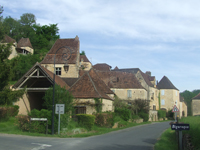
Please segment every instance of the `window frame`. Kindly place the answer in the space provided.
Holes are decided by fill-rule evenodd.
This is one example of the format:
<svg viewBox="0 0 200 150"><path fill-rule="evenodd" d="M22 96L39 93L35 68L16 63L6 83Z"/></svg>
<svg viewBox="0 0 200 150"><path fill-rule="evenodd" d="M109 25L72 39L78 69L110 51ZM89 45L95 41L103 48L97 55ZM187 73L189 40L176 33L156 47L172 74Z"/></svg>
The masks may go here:
<svg viewBox="0 0 200 150"><path fill-rule="evenodd" d="M132 91L131 90L127 90L127 97L130 98L132 97Z"/></svg>
<svg viewBox="0 0 200 150"><path fill-rule="evenodd" d="M165 105L165 100L163 99L161 99L161 105Z"/></svg>
<svg viewBox="0 0 200 150"><path fill-rule="evenodd" d="M62 68L60 67L56 67L55 70L55 74L57 75L61 75L62 71Z"/></svg>

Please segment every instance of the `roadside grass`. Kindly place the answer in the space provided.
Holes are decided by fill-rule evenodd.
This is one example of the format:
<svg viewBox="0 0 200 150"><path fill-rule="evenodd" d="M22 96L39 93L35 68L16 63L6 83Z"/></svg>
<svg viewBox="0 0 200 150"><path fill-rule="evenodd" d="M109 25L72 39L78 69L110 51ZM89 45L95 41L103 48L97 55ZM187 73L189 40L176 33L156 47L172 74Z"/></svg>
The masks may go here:
<svg viewBox="0 0 200 150"><path fill-rule="evenodd" d="M177 150L178 148L178 143L176 138L175 131L173 130L170 129L172 128L168 128L165 132L163 132L160 138L159 138L157 143L155 144L154 149L155 150Z"/></svg>
<svg viewBox="0 0 200 150"><path fill-rule="evenodd" d="M17 125L17 121L15 117L10 117L9 120L5 121L0 121L0 133L11 134L23 135L34 136L51 137L59 137L63 138L72 137L87 137L97 135L99 135L123 129L135 126L147 124L150 124L151 122L136 123L130 122L120 122L120 128L115 128L115 129L103 127L99 127L95 125L94 126L91 131L88 131L82 128L80 128L83 132L77 134L76 132L74 135L73 130L73 128L70 128L72 129L66 131L62 131L59 133L61 133L60 135L56 134L52 135L50 134L34 133L30 133L27 131L21 131ZM76 127L74 124L74 128L78 128L79 129L79 127ZM55 133L57 132L56 130Z"/></svg>
<svg viewBox="0 0 200 150"><path fill-rule="evenodd" d="M183 131L183 134L188 134L192 137L192 141L191 141L194 147L196 148L200 148L200 141L199 143L200 135L200 116L190 116L183 118L179 121L182 122L186 123L190 125L190 130L187 130Z"/></svg>

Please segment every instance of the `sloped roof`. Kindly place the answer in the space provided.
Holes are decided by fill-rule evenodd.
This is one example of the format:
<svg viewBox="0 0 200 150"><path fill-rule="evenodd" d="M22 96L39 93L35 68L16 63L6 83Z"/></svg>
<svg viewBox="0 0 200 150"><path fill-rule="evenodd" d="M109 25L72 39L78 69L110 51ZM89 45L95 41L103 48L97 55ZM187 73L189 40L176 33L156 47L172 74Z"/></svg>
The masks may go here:
<svg viewBox="0 0 200 150"><path fill-rule="evenodd" d="M138 68L127 68L123 69L116 69L112 71L116 71L127 72L135 74L138 72L140 72L147 85L152 86L150 87L154 87L154 85L149 81L153 81L152 80L153 77L151 77L148 75L144 73Z"/></svg>
<svg viewBox="0 0 200 150"><path fill-rule="evenodd" d="M118 70L119 68L116 66L114 69L114 70Z"/></svg>
<svg viewBox="0 0 200 150"><path fill-rule="evenodd" d="M114 71L109 71L111 72L105 71L97 71L97 73L99 76L105 83L107 85L111 88L118 88L123 89L127 88L140 89L144 89L144 88L139 82L133 73L124 72Z"/></svg>
<svg viewBox="0 0 200 150"><path fill-rule="evenodd" d="M67 61L68 64L76 64L77 58L79 54L79 39L77 35L75 38L65 39L57 39L56 41L50 50L46 55L42 61L41 64L53 64L54 62L54 56L57 50L57 53L55 59L55 63L58 64L64 64L67 62L62 57L64 53L67 53L70 57ZM69 51L69 49L71 52L71 57ZM64 48L64 46L68 47L69 48Z"/></svg>
<svg viewBox="0 0 200 150"><path fill-rule="evenodd" d="M75 98L102 98L112 100L107 94L114 94L113 91L111 91L109 87L107 87L105 83L101 80L97 74L94 69L89 70L91 71L86 72L73 84L69 90Z"/></svg>
<svg viewBox="0 0 200 150"><path fill-rule="evenodd" d="M105 63L100 63L93 65L93 68L97 70L104 71L110 71L111 68L113 68L109 65Z"/></svg>
<svg viewBox="0 0 200 150"><path fill-rule="evenodd" d="M5 35L3 41L2 39L2 43L15 43L17 41L13 39L7 35Z"/></svg>
<svg viewBox="0 0 200 150"><path fill-rule="evenodd" d="M21 38L18 43L17 46L17 48L25 47L29 47L33 49L32 45L29 39L30 38Z"/></svg>
<svg viewBox="0 0 200 150"><path fill-rule="evenodd" d="M84 60L82 61L84 62L90 62L87 57L86 55L80 55L80 61Z"/></svg>
<svg viewBox="0 0 200 150"><path fill-rule="evenodd" d="M16 88L18 88L21 84L25 84L23 82L29 78L29 76L32 76L33 71L35 71L37 69L41 70L46 76L51 83L52 86L53 82L53 73L47 69L42 66L37 62L32 68L28 71L15 83L13 87ZM55 75L55 82L56 84L61 86L62 87L66 87L64 88L69 89L69 87L59 76ZM38 78L39 79L35 78L33 78L35 79L31 81L35 81L40 79ZM38 83L41 84L43 83Z"/></svg>
<svg viewBox="0 0 200 150"><path fill-rule="evenodd" d="M62 78L66 83L68 85L71 87L79 78Z"/></svg>
<svg viewBox="0 0 200 150"><path fill-rule="evenodd" d="M171 82L165 75L159 82L157 85L157 88L160 89L173 89L178 90Z"/></svg>
<svg viewBox="0 0 200 150"><path fill-rule="evenodd" d="M200 100L200 92L199 94L192 98L192 100L195 99L193 100L198 100L196 99Z"/></svg>

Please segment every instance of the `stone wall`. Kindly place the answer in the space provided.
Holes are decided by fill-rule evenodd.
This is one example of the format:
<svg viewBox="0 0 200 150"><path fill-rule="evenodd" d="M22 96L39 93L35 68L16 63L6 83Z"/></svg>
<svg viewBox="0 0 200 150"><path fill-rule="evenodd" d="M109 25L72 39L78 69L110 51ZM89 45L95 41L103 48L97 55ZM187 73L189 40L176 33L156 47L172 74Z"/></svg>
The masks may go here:
<svg viewBox="0 0 200 150"><path fill-rule="evenodd" d="M67 64L69 65L69 69L66 73L64 69L64 64L55 64L55 67L61 67L61 73L60 77L77 78L79 77L79 73L78 68L76 64ZM54 72L54 64L41 64L41 65L49 70L49 71Z"/></svg>
<svg viewBox="0 0 200 150"><path fill-rule="evenodd" d="M32 55L34 52L34 50L32 48L28 47L20 47L20 49L24 49L31 53Z"/></svg>
<svg viewBox="0 0 200 150"><path fill-rule="evenodd" d="M191 104L192 110L192 114L193 116L198 115L200 115L200 100L196 99L198 100L194 99L196 100L193 99Z"/></svg>
<svg viewBox="0 0 200 150"><path fill-rule="evenodd" d="M160 89L160 98L161 108L163 108L167 110L167 111L172 109L174 106L175 104L178 108L179 110L180 108L180 104L178 103L180 103L179 99L180 101L179 95L179 91L174 89ZM162 104L162 100L164 100L164 104ZM164 91L164 95L161 93L163 93L162 90Z"/></svg>
<svg viewBox="0 0 200 150"><path fill-rule="evenodd" d="M13 105L18 105L19 107L19 111L18 115L28 115L28 112L32 111L31 110L30 103L28 97L27 93L26 95L25 93L21 99L20 97L20 100L14 103L16 104Z"/></svg>
<svg viewBox="0 0 200 150"><path fill-rule="evenodd" d="M144 89L123 89L111 88L111 89L120 99L127 100L143 99L147 99L147 91ZM131 92L131 97L128 97L128 92L126 91L130 90Z"/></svg>

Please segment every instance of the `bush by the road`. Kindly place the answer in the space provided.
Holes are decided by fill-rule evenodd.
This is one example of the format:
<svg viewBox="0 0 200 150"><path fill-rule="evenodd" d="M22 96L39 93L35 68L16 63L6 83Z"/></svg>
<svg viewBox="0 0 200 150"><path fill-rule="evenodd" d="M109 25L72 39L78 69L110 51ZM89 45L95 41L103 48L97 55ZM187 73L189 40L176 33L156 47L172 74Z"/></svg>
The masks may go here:
<svg viewBox="0 0 200 150"><path fill-rule="evenodd" d="M91 130L94 125L95 121L95 116L94 115L84 114L79 114L77 115L76 115L78 119L78 123L79 125L84 127L88 130Z"/></svg>
<svg viewBox="0 0 200 150"><path fill-rule="evenodd" d="M10 117L13 117L17 115L19 111L19 106L15 105L13 106L1 106L0 109L0 119L2 120L6 120Z"/></svg>
<svg viewBox="0 0 200 150"><path fill-rule="evenodd" d="M147 122L149 119L149 114L143 112L139 112L138 115L140 117L144 119L144 122Z"/></svg>
<svg viewBox="0 0 200 150"><path fill-rule="evenodd" d="M166 116L166 111L164 110L158 110L158 118L165 118Z"/></svg>
<svg viewBox="0 0 200 150"><path fill-rule="evenodd" d="M114 124L114 117L115 117L114 113L110 112L106 112L108 113L99 113L95 114L96 118L95 119L95 124L102 127L104 126L105 127L112 127Z"/></svg>
<svg viewBox="0 0 200 150"><path fill-rule="evenodd" d="M116 115L120 116L123 120L128 121L129 120L131 115L131 111L129 109L125 108L115 108L115 111Z"/></svg>

